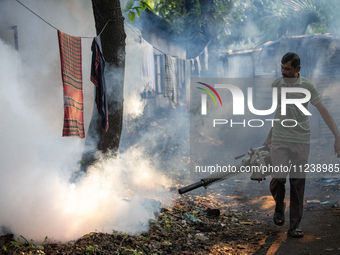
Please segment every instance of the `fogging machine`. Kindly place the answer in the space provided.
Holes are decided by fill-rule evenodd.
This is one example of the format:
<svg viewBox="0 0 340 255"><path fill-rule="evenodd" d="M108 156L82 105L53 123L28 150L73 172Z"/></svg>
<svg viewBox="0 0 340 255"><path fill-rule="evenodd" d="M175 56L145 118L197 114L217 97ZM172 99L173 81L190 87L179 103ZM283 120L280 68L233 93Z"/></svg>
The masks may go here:
<svg viewBox="0 0 340 255"><path fill-rule="evenodd" d="M241 163L235 166L235 171L231 172L218 172L210 175L204 178L197 182L182 188L178 190L179 194L183 194L187 192L191 191L200 187L206 188L210 185L214 183L219 182L245 172L251 172L251 179L259 182L263 180L271 174L268 167L271 163L270 152L269 148L264 146L256 148L252 148L245 154L235 157L236 160L247 156Z"/></svg>

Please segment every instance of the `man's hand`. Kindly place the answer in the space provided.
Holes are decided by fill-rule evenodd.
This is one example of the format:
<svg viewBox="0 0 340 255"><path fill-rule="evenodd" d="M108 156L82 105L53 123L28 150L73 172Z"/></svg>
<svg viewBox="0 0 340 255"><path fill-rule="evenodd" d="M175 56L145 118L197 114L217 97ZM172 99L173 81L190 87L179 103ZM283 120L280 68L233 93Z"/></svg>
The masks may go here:
<svg viewBox="0 0 340 255"><path fill-rule="evenodd" d="M340 158L340 134L338 130L335 122L332 116L322 101L315 105L327 125L335 136L334 149L335 154L337 154L337 157Z"/></svg>
<svg viewBox="0 0 340 255"><path fill-rule="evenodd" d="M336 138L334 144L334 153L337 154L337 157L340 158L340 138Z"/></svg>

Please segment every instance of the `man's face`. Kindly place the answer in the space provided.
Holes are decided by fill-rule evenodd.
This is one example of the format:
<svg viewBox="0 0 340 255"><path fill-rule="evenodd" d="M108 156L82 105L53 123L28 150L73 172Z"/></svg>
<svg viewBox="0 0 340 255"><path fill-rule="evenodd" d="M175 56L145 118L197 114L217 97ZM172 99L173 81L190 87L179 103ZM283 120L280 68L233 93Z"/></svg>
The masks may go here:
<svg viewBox="0 0 340 255"><path fill-rule="evenodd" d="M283 78L297 78L297 75L300 70L300 68L299 66L295 68L291 65L291 61L288 62L284 64L281 64L281 71Z"/></svg>

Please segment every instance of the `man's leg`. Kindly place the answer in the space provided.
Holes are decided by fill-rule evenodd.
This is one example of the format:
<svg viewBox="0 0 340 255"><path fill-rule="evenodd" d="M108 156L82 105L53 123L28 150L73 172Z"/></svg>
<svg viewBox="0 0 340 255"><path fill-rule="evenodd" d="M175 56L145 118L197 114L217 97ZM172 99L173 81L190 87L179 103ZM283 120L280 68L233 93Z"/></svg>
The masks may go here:
<svg viewBox="0 0 340 255"><path fill-rule="evenodd" d="M285 188L286 178L272 178L271 182L270 183L270 190L274 199L276 203L275 208L275 212L284 212L284 204L285 192Z"/></svg>
<svg viewBox="0 0 340 255"><path fill-rule="evenodd" d="M286 173L279 171L274 171L272 174L272 179L270 183L270 190L274 199L276 203L275 212L284 213L285 205L284 207L285 189L286 177L288 173ZM274 170L278 170L281 166L287 166L289 161L289 149L284 142L273 141L271 145L271 159ZM280 225L280 221L274 219L276 225Z"/></svg>
<svg viewBox="0 0 340 255"><path fill-rule="evenodd" d="M290 178L290 225L290 229L298 228L303 214L303 204L304 196L305 182L305 178Z"/></svg>
<svg viewBox="0 0 340 255"><path fill-rule="evenodd" d="M292 150L291 163L296 166L296 172L291 172L289 177L290 183L290 229L298 228L303 214L304 191L305 189L305 180L306 174L303 170L306 163L308 163L309 149L310 148L309 144L302 144L292 143L291 150ZM302 171L300 171L300 166L302 166Z"/></svg>

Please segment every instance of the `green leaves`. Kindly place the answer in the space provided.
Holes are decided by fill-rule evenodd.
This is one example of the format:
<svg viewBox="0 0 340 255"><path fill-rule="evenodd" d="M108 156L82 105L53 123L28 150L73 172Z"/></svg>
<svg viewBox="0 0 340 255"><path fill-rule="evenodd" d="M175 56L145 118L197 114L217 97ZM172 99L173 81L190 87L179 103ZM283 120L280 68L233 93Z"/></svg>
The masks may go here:
<svg viewBox="0 0 340 255"><path fill-rule="evenodd" d="M139 18L141 14L141 11L138 9L136 9L138 16Z"/></svg>
<svg viewBox="0 0 340 255"><path fill-rule="evenodd" d="M20 248L24 246L24 245L15 241L10 241L10 244L16 248Z"/></svg>
<svg viewBox="0 0 340 255"><path fill-rule="evenodd" d="M147 2L148 1L140 1L140 5L143 11L147 8L153 12L154 12L154 11Z"/></svg>
<svg viewBox="0 0 340 255"><path fill-rule="evenodd" d="M94 246L90 245L86 248L86 251L94 251L96 248Z"/></svg>
<svg viewBox="0 0 340 255"><path fill-rule="evenodd" d="M128 15L128 19L132 22L134 22L135 18L135 12L131 11L129 11Z"/></svg>
<svg viewBox="0 0 340 255"><path fill-rule="evenodd" d="M130 0L129 0L123 10L123 12L128 12L128 19L132 22L134 22L136 15L140 18L141 14L141 10L145 12L146 8L150 9L152 12L153 10L149 4L148 5L147 1L143 1L139 0L140 1ZM139 2L139 6L135 6L137 1L138 2Z"/></svg>
<svg viewBox="0 0 340 255"><path fill-rule="evenodd" d="M122 11L123 13L128 12L131 8L132 10L133 5L135 4L135 0L128 0L128 2L127 2L125 7Z"/></svg>

